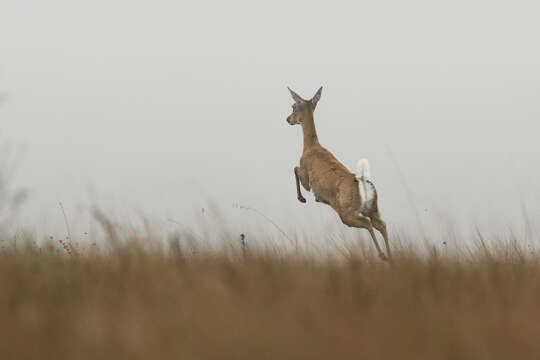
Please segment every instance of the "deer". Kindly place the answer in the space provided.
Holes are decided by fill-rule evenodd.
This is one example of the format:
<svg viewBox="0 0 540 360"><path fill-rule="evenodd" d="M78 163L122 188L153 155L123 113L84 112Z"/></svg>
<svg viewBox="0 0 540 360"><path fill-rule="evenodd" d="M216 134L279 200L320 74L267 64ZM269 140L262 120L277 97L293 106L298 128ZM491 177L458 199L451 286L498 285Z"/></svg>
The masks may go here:
<svg viewBox="0 0 540 360"><path fill-rule="evenodd" d="M329 151L320 144L314 121L314 112L322 93L322 86L310 100L305 100L288 87L290 93L294 101L292 112L287 118L287 124L292 125L301 125L303 133L303 150L299 165L294 168L294 174L296 183L297 199L302 203L306 203L306 199L303 197L300 185L307 191L313 193L316 201L330 206L339 216L343 224L351 227L368 230L380 258L385 261L391 261L392 257L387 232L386 223L382 220L378 206L378 195L375 187L370 178L368 161L364 159L359 160L357 164L357 174L351 172ZM378 243L375 235L374 228L380 232L384 240L388 257L383 253Z"/></svg>

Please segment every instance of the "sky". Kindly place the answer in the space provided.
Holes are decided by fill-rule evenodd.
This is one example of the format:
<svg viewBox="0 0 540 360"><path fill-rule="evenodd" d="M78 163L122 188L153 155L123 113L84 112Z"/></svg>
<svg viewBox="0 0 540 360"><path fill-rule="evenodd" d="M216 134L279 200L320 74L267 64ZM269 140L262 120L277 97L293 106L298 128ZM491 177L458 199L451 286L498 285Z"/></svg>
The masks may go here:
<svg viewBox="0 0 540 360"><path fill-rule="evenodd" d="M302 153L301 129L286 124L292 102L287 86L309 99L321 85L324 89L314 117L321 143L352 170L358 158L368 158L380 197L380 209L391 230L435 227L437 232L452 223L500 228L524 226L524 213L534 222L540 212L539 126L540 110L540 2L476 0L441 2L419 0L355 1L157 1L5 0L0 4L0 92L6 96L0 108L0 139L22 153L16 178L17 185L28 190L29 197L20 214L21 221L47 231L63 231L62 203L72 226L80 231L91 226L90 208L98 206L117 218L129 221L145 216L168 226L188 226L212 202L233 224L253 223L276 230L255 212L234 208L234 203L255 208L288 229L338 229L341 224L330 208L314 202L311 194L306 205L297 202L293 171Z"/></svg>

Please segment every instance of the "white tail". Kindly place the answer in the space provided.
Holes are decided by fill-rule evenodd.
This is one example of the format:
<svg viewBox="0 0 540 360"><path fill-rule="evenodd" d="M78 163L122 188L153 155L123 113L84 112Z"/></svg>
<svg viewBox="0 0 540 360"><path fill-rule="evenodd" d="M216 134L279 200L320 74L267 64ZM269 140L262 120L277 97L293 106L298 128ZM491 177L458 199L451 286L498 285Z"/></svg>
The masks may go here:
<svg viewBox="0 0 540 360"><path fill-rule="evenodd" d="M357 176L365 179L369 179L370 178L370 174L369 163L367 159L360 159L357 163Z"/></svg>

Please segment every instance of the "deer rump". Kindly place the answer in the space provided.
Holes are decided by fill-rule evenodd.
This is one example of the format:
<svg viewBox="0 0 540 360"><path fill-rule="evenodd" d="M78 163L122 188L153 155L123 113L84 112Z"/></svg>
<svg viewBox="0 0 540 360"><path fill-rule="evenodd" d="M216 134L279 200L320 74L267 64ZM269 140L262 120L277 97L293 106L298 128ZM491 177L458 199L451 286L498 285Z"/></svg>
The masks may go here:
<svg viewBox="0 0 540 360"><path fill-rule="evenodd" d="M369 163L367 159L360 159L357 164L357 174L356 178L358 182L360 197L360 215L368 216L376 210L377 193L374 184L370 180Z"/></svg>

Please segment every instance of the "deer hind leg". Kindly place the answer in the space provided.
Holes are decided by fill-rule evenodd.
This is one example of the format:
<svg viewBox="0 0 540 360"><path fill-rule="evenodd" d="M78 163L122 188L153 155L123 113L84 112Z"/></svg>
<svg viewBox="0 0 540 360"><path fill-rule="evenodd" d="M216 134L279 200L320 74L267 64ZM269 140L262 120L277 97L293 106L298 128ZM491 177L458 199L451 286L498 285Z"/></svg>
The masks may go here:
<svg viewBox="0 0 540 360"><path fill-rule="evenodd" d="M378 244L373 228L370 218L361 215L355 214L350 215L341 216L342 222L346 225L353 227L360 228L364 228L368 230L372 238L374 244L379 255L382 260L387 261L388 259L384 254Z"/></svg>
<svg viewBox="0 0 540 360"><path fill-rule="evenodd" d="M385 245L389 260L391 261L392 259L391 251L388 238L386 226L386 223L381 219L379 214L375 214L370 217L371 218L371 222L374 228L378 230L382 235L384 239Z"/></svg>
<svg viewBox="0 0 540 360"><path fill-rule="evenodd" d="M306 200L302 195L300 187L300 182L304 188L308 191L310 191L309 183L309 179L306 172L301 169L303 168L297 167L294 168L295 179L296 181L297 197L300 202L304 203L307 201Z"/></svg>

